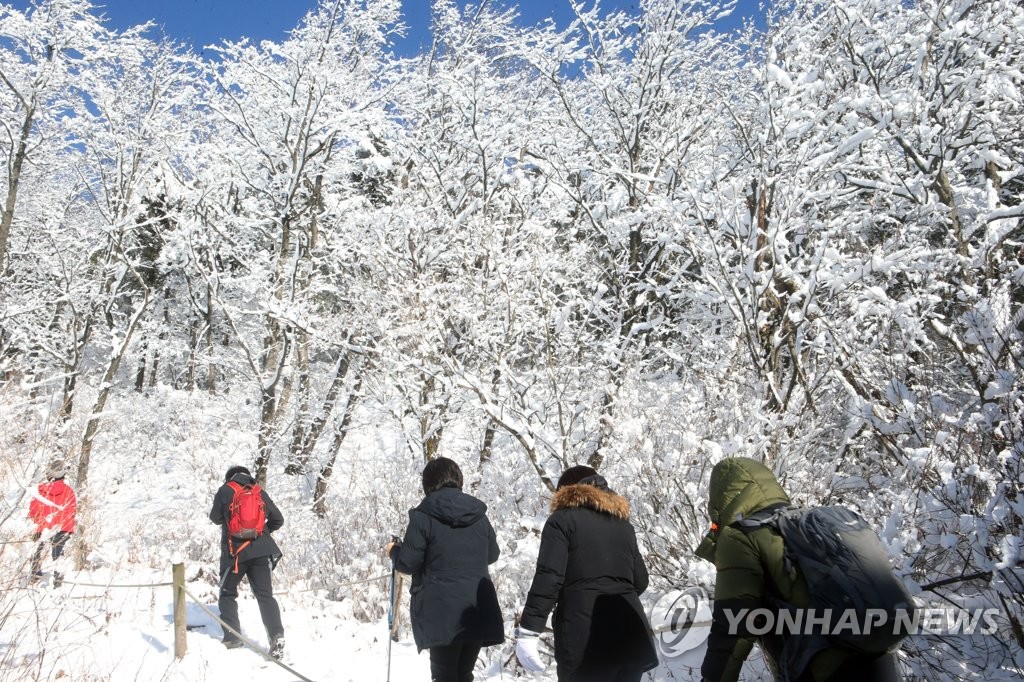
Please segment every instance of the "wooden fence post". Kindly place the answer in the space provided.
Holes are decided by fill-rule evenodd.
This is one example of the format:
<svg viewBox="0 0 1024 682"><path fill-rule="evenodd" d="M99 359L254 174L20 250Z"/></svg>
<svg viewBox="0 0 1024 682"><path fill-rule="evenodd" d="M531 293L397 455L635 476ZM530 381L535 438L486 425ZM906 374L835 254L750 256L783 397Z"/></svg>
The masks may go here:
<svg viewBox="0 0 1024 682"><path fill-rule="evenodd" d="M187 631L185 601L186 597L184 588L185 582L184 563L174 563L172 568L173 610L174 634L174 649L176 658L181 659L186 653L186 635Z"/></svg>

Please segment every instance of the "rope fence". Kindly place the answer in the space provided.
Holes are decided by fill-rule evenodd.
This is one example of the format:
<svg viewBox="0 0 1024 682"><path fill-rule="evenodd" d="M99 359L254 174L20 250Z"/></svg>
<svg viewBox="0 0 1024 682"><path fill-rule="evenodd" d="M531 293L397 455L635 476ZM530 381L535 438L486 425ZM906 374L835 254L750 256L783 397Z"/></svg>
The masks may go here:
<svg viewBox="0 0 1024 682"><path fill-rule="evenodd" d="M175 657L181 659L187 651L186 642L186 634L189 627L186 622L185 613L185 600L186 596L205 613L223 628L224 632L229 632L237 637L245 647L258 654L261 658L278 666L305 682L314 682L281 661L274 658L236 629L226 623L185 587L184 572L184 564L177 563L172 566L173 582L139 586L143 587L153 587L172 586L174 592L173 601L173 614L175 637ZM319 587L296 591L296 593L309 592L319 590L344 588L372 582L390 577L390 573L349 582L330 587ZM277 594L288 594L287 590Z"/></svg>
<svg viewBox="0 0 1024 682"><path fill-rule="evenodd" d="M155 588L173 586L173 582L167 582L147 584L115 584L89 583L79 582L67 580L63 580L63 584L84 587L113 588L125 588L138 589Z"/></svg>
<svg viewBox="0 0 1024 682"><path fill-rule="evenodd" d="M297 594L320 591L340 589L368 583L389 578L391 574L384 574L379 576L375 576L368 578L332 586L321 586L309 588L301 590L287 590L274 593L276 594Z"/></svg>
<svg viewBox="0 0 1024 682"><path fill-rule="evenodd" d="M389 574L381 575L331 586L320 586L299 590L274 591L278 595L307 593L312 592L346 588L389 578ZM173 586L174 582L166 582L142 584L118 584L96 583L79 582L65 579L62 584L84 587L111 588L131 588L136 589L157 588Z"/></svg>
<svg viewBox="0 0 1024 682"><path fill-rule="evenodd" d="M222 627L225 632L229 632L238 637L245 647L256 653L263 659L280 667L304 682L314 682L310 678L306 677L283 662L272 657L260 647L233 627L226 623L187 588L184 576L184 564L174 563L172 567L172 581L152 583L97 583L63 580L63 585L109 589L150 589L172 587L174 592L172 603L173 618L175 637L174 649L176 659L183 658L187 650L185 639L186 633L191 627L187 625L185 615L185 600L186 596L207 615ZM390 578L390 574L383 574L331 586L324 586L292 591L293 594L346 588ZM289 594L288 590L276 594Z"/></svg>
<svg viewBox="0 0 1024 682"><path fill-rule="evenodd" d="M275 664L305 682L314 682L309 678L304 676L300 673L281 661L270 656L257 645L234 628L227 624L209 609L182 585L178 586L176 584L175 588L176 594L179 589L185 595L186 595L209 616L222 626L226 632L229 632L236 636L243 644L247 648L261 656L265 660ZM176 655L178 646L176 641Z"/></svg>
<svg viewBox="0 0 1024 682"><path fill-rule="evenodd" d="M172 582L116 584L110 583L91 583L65 580L64 584L77 586L110 589L144 589L172 587L174 592L172 604L175 638L174 650L176 659L183 658L187 650L185 639L187 631L196 627L187 625L185 615L185 598L188 598L225 631L235 635L243 645L266 661L273 663L304 682L314 682L283 662L272 657L258 645L231 626L226 623L187 588L184 576L184 564L177 563L172 565ZM712 623L709 619L695 622L667 623L650 631L655 636L668 632L675 632L697 627L709 627ZM327 587L317 587L294 591L291 593L302 593L322 590L341 589L369 583L390 578L390 574L384 574ZM499 655L499 661L503 661L500 667L505 668L515 659L515 637L507 644L511 649L506 657L504 645ZM277 594L289 594L288 590Z"/></svg>

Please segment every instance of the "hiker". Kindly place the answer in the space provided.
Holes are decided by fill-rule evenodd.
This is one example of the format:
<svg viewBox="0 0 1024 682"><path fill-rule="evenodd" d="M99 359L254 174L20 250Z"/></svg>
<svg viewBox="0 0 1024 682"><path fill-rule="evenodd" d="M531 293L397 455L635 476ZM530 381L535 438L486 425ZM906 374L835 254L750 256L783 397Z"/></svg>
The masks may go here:
<svg viewBox="0 0 1024 682"><path fill-rule="evenodd" d="M77 500L73 490L64 480L67 473L62 462L55 460L48 465L45 474L45 481L38 485L37 494L33 496L29 506L29 516L36 526L32 539L38 543L31 562L31 578L35 581L42 577L42 559L48 543L53 562L61 557L66 544L75 530L77 507ZM53 585L58 588L62 583L62 574L55 570L53 574ZM52 529L57 529L47 540L42 539L43 533Z"/></svg>
<svg viewBox="0 0 1024 682"><path fill-rule="evenodd" d="M608 488L607 481L589 466L572 466L562 474L551 502L551 513L543 528L536 570L517 630L517 658L529 672L538 672L545 667L538 655L538 639L553 608L554 652L559 682L639 682L644 672L659 664L649 624L638 596L648 587L648 573L637 544L628 501Z"/></svg>
<svg viewBox="0 0 1024 682"><path fill-rule="evenodd" d="M462 491L463 475L456 462L443 456L428 461L422 472L422 487L425 496L418 506L409 511L409 520L403 541L389 543L385 548L397 571L411 575L411 625L418 652L428 648L432 682L472 682L473 670L481 648L502 643L504 639L503 619L494 586L487 567L498 559L499 548L483 502Z"/></svg>
<svg viewBox="0 0 1024 682"><path fill-rule="evenodd" d="M696 556L713 562L717 570L711 631L701 670L703 682L735 682L755 640L759 643L777 680L792 682L895 682L901 678L893 655L867 656L833 645L814 655L803 670L786 670L785 665L796 642L790 632L775 635L773 630L759 638L742 634L748 619L737 619L739 632L729 634L729 617L742 609L774 609L782 603L799 609L810 607L810 594L807 583L800 571L786 556L781 535L771 527L762 525L746 531L737 522L758 513L791 507L790 500L771 471L761 463L749 458L732 457L715 464L710 477L708 508L712 528L696 550ZM792 640L783 656L787 639Z"/></svg>
<svg viewBox="0 0 1024 682"><path fill-rule="evenodd" d="M281 659L284 649L284 633L279 606L272 593L272 572L281 557L281 552L271 534L281 528L284 522L283 516L268 494L260 488L246 467L235 465L227 470L224 483L216 493L209 519L222 527L220 569L220 588L218 604L222 620L237 631L241 631L237 607L238 586L243 577L247 577L258 604L262 621L267 633L271 657ZM235 634L225 629L222 643L229 649L241 647L242 643Z"/></svg>

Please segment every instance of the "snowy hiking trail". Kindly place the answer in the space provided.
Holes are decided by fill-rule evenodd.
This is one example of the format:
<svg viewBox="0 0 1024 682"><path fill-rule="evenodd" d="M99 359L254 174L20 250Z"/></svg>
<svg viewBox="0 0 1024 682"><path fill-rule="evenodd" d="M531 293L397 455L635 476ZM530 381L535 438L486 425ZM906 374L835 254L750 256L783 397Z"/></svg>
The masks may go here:
<svg viewBox="0 0 1024 682"><path fill-rule="evenodd" d="M15 669L30 671L38 679L107 680L213 680L242 675L251 680L297 679L248 649L226 650L221 643L222 627L193 600L186 600L187 652L183 659L175 661L171 587L164 574L135 575L133 580L116 579L108 572L69 573L63 588L56 589L42 584L11 589L3 597L4 628L0 646L4 663L0 673L0 680ZM358 624L333 607L342 602L311 600L321 608L303 608L283 595L280 601L286 617L286 663L310 680L385 680L386 663L386 625ZM412 642L392 643L392 680L428 679L427 656L418 657ZM243 634L265 649L266 643L254 598L243 593L238 599ZM216 614L215 586L196 581L185 586Z"/></svg>
<svg viewBox="0 0 1024 682"><path fill-rule="evenodd" d="M387 615L375 623L359 623L347 613L347 598L336 602L316 596L316 590L282 590L278 595L286 628L286 650L283 662L301 676L297 677L245 647L228 651L221 643L222 629L211 614L216 614L216 587L200 579L186 584L186 590L202 602L186 599L187 653L180 661L174 659L173 594L168 572L138 571L128 574L106 570L66 572L64 586L55 589L47 583L12 588L0 595L0 680L22 679L126 682L140 680L193 682L244 677L255 682L308 679L318 682L384 682L387 675ZM418 654L407 628L407 612L401 612L400 640L391 644L391 681L413 682L430 680L428 653ZM535 676L514 672L514 641L510 636L503 645L483 650L475 677L482 682L519 679L549 682L555 679L553 662L543 674ZM267 644L254 598L243 587L238 602L243 634L266 652ZM697 669L704 651L698 649L655 670L653 680L699 680Z"/></svg>

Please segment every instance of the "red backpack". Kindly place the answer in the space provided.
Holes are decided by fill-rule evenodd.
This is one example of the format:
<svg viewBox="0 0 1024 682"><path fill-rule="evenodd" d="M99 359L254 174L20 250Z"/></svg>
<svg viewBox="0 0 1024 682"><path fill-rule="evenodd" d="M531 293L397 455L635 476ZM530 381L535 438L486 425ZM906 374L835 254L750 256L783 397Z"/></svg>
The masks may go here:
<svg viewBox="0 0 1024 682"><path fill-rule="evenodd" d="M227 527L229 536L236 539L251 540L259 536L264 532L265 520L265 506L259 485L255 483L251 486L243 486L233 480L227 484L234 490L234 495L229 507L229 515Z"/></svg>

